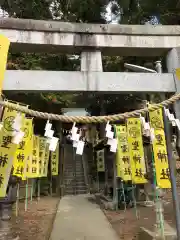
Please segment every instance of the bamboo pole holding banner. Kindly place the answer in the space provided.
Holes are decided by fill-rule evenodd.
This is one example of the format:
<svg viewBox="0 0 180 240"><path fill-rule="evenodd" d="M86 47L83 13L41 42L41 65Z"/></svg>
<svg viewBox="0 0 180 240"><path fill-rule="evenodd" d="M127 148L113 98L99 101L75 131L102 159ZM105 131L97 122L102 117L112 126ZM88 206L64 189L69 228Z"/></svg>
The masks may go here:
<svg viewBox="0 0 180 240"><path fill-rule="evenodd" d="M38 189L38 195L37 198L39 202L40 200L40 178L38 178L38 187L37 185Z"/></svg>
<svg viewBox="0 0 180 240"><path fill-rule="evenodd" d="M118 210L118 195L117 180L117 173L116 158L116 154L115 152L113 159L113 204L116 211ZM115 126L114 128L114 135L115 139L117 137L116 132Z"/></svg>
<svg viewBox="0 0 180 240"><path fill-rule="evenodd" d="M74 147L72 148L73 154L73 163L74 177L74 193L76 196L77 193L76 186L77 188L76 183L76 155Z"/></svg>
<svg viewBox="0 0 180 240"><path fill-rule="evenodd" d="M19 204L19 192L20 186L18 182L17 187L17 191L16 204L16 218L18 216Z"/></svg>
<svg viewBox="0 0 180 240"><path fill-rule="evenodd" d="M121 187L123 196L124 206L124 211L126 211L127 207L126 203L126 199L124 187L124 183L122 179L121 180Z"/></svg>
<svg viewBox="0 0 180 240"><path fill-rule="evenodd" d="M136 185L132 183L132 195L134 208L136 217L138 220L140 218L138 209L137 208L136 194L135 193Z"/></svg>
<svg viewBox="0 0 180 240"><path fill-rule="evenodd" d="M100 188L99 179L99 173L97 168L97 188L98 194L100 192ZM96 165L97 165L97 164L96 163Z"/></svg>
<svg viewBox="0 0 180 240"><path fill-rule="evenodd" d="M34 187L34 179L32 179L31 190L31 201L33 201L33 197Z"/></svg>
<svg viewBox="0 0 180 240"><path fill-rule="evenodd" d="M51 171L51 175L50 186L50 195L52 196L53 195L52 186L53 178L52 173Z"/></svg>
<svg viewBox="0 0 180 240"><path fill-rule="evenodd" d="M114 156L113 163L113 202L115 210L118 210L118 200L117 185L117 173L116 164L116 160Z"/></svg>
<svg viewBox="0 0 180 240"><path fill-rule="evenodd" d="M26 189L25 202L25 211L27 211L28 205L28 180L27 178L26 185Z"/></svg>

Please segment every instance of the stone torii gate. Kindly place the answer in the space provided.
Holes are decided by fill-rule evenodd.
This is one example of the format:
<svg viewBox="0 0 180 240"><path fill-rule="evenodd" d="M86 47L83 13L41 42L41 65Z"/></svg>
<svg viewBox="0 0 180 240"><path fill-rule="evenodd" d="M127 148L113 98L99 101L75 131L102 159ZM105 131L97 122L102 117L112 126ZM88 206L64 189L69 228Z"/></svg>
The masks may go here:
<svg viewBox="0 0 180 240"><path fill-rule="evenodd" d="M153 93L180 92L180 81L176 78L175 70L180 67L180 48L178 48L180 43L180 26L165 26L159 25L155 26L149 25L89 24L49 21L33 20L6 18L0 20L0 32L9 38L11 42L11 50L17 52L39 52L56 53L81 54L81 71L43 71L17 70L6 71L3 87L4 91L9 91L42 92L46 91L79 92L126 93ZM103 72L102 59L102 55L109 55L132 56L162 56L166 55L168 73L139 73L117 72ZM175 105L176 116L180 119L180 106L178 102ZM178 145L180 149L180 136Z"/></svg>
<svg viewBox="0 0 180 240"><path fill-rule="evenodd" d="M143 25L139 26L135 25L119 25L87 24L50 21L5 18L0 20L0 33L8 37L11 42L11 49L15 52L39 52L56 53L77 54L81 54L81 71L47 71L15 70L6 71L3 86L3 91L8 91L43 92L48 91L61 92L86 92L119 93L131 93L135 92L144 93L180 93L180 82L175 74L175 70L180 67L180 26L159 26ZM103 72L102 59L102 55L137 56L166 56L168 73L139 73L117 72ZM180 119L180 104L175 103L176 117Z"/></svg>
<svg viewBox="0 0 180 240"><path fill-rule="evenodd" d="M75 54L81 54L81 71L24 71L18 70L6 72L3 90L13 91L40 92L46 91L81 92L115 92L119 93L130 92L142 92L146 93L155 92L159 93L168 92L178 92L180 84L172 73L180 65L178 57L179 53L176 49L180 41L180 26L155 26L113 25L69 23L52 21L44 21L6 18L0 20L0 33L10 38L12 51L60 53ZM101 55L109 55L132 56L161 56L167 54L167 65L169 73L158 74L152 73L103 72Z"/></svg>

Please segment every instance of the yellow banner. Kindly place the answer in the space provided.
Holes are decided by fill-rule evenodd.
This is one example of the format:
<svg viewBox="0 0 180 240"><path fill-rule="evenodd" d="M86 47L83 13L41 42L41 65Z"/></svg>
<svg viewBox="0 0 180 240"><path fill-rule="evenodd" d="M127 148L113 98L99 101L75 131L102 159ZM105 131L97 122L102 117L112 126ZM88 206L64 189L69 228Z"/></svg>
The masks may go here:
<svg viewBox="0 0 180 240"><path fill-rule="evenodd" d="M130 160L130 156L128 144L127 137L127 130L126 126L122 125L118 125L114 127L116 128L116 134L118 141L118 147L116 157L117 175L117 176L122 178L124 181L128 181L131 180L131 173Z"/></svg>
<svg viewBox="0 0 180 240"><path fill-rule="evenodd" d="M58 175L59 170L58 172L59 164L59 143L56 148L56 151L52 152L51 153L51 172L52 176L54 176Z"/></svg>
<svg viewBox="0 0 180 240"><path fill-rule="evenodd" d="M17 113L16 111L5 108L4 111L2 120L3 124L3 127L0 134L0 197L5 197L9 179L13 162L13 159L16 151L17 145L12 143L12 136L13 130L12 126Z"/></svg>
<svg viewBox="0 0 180 240"><path fill-rule="evenodd" d="M32 121L32 119L24 118L23 121L23 127L20 129L25 133L22 141L18 144L15 156L13 163L13 175L23 178L24 173L26 165L26 162L28 157L28 153L29 149L28 148L28 144L30 133L30 129Z"/></svg>
<svg viewBox="0 0 180 240"><path fill-rule="evenodd" d="M164 130L164 125L162 108L157 109L159 110L151 111L149 112L150 120L150 124L153 129L154 127L155 139L153 142L153 146L154 158L156 173L156 179L158 187L163 188L171 188L170 176L168 160L167 152L165 135Z"/></svg>
<svg viewBox="0 0 180 240"><path fill-rule="evenodd" d="M132 173L132 182L136 184L142 184L147 182L147 180L145 178L146 169L145 165L144 152L142 138L141 123L140 119L136 118L131 118L127 119L127 124L128 140L130 155L130 161Z"/></svg>
<svg viewBox="0 0 180 240"><path fill-rule="evenodd" d="M27 138L26 151L26 159L24 169L22 180L24 180L29 177L31 162L32 164L32 159L33 143L33 119L28 118L27 120L26 118L26 122L28 119L27 127L25 129L25 134L29 136Z"/></svg>
<svg viewBox="0 0 180 240"><path fill-rule="evenodd" d="M105 168L104 157L104 150L101 150L97 151L97 171L100 172L105 172Z"/></svg>
<svg viewBox="0 0 180 240"><path fill-rule="evenodd" d="M43 177L47 177L48 171L49 157L49 143L46 142L45 152L44 163L43 171L42 175Z"/></svg>
<svg viewBox="0 0 180 240"><path fill-rule="evenodd" d="M32 160L31 158L28 164L28 175L27 173L28 178L35 178L39 177L39 137L35 135L33 135L32 140Z"/></svg>
<svg viewBox="0 0 180 240"><path fill-rule="evenodd" d="M10 42L8 38L2 35L0 35L0 93L2 92L2 88L4 77L5 72L6 68L7 60L8 53Z"/></svg>
<svg viewBox="0 0 180 240"><path fill-rule="evenodd" d="M39 177L42 177L43 175L44 167L45 155L45 151L47 139L43 137L40 137L39 140L40 141L39 146Z"/></svg>

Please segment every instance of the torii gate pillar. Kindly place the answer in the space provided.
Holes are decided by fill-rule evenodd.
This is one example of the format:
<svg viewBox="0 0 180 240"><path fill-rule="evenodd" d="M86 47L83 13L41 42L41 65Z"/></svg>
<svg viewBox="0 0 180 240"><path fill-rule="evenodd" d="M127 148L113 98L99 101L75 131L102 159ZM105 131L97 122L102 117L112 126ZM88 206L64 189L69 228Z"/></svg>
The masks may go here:
<svg viewBox="0 0 180 240"><path fill-rule="evenodd" d="M101 51L94 51L90 50L92 51L83 51L81 54L81 71L92 71L90 72L95 71L102 72L103 70L102 64L102 60Z"/></svg>
<svg viewBox="0 0 180 240"><path fill-rule="evenodd" d="M167 69L169 73L173 73L175 79L174 79L176 87L176 93L180 93L180 76L178 77L175 73L178 68L180 72L180 47L178 48L174 48L169 51L167 55L166 60ZM176 114L176 118L180 119L180 101L178 101L174 103L174 109ZM177 146L179 155L180 155L180 132L178 132Z"/></svg>

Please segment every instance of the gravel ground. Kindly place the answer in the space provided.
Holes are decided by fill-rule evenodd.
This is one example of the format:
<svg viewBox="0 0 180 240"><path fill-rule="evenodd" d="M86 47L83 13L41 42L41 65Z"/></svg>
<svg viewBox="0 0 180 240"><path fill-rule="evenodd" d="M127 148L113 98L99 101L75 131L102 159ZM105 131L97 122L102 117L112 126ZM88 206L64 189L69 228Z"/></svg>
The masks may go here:
<svg viewBox="0 0 180 240"><path fill-rule="evenodd" d="M41 201L33 200L31 203L29 200L28 206L28 210L26 213L24 210L24 204L22 201L19 205L19 216L17 217L13 216L12 221L11 219L12 231L14 236L19 236L19 240L48 240L50 235L51 230L58 203L59 203L59 198L49 197L43 197L39 200Z"/></svg>
<svg viewBox="0 0 180 240"><path fill-rule="evenodd" d="M136 236L137 238L140 227L141 226L142 226L146 227L155 223L155 214L153 210L153 208L142 207L138 208L137 207L138 219L136 216L136 212L134 208L128 209L125 211L121 210L116 212L112 211L110 211L104 210L105 214L112 225L114 229L117 233L119 235L120 239L124 239L129 240L136 239Z"/></svg>
<svg viewBox="0 0 180 240"><path fill-rule="evenodd" d="M109 221L112 225L114 229L118 234L121 240L122 239L128 240L137 239L139 230L140 230L140 227L144 227L149 229L153 229L156 222L156 218L155 207L137 207L137 215L134 208L131 208L126 210L112 211L108 210L104 210L104 212ZM174 213L172 201L171 192L168 192L166 196L165 195L164 214L164 218L171 227L175 228ZM180 195L179 198L180 200Z"/></svg>
<svg viewBox="0 0 180 240"><path fill-rule="evenodd" d="M35 200L28 202L28 210L26 213L24 210L24 202L19 202L19 216L17 217L13 216L9 226L11 230L10 238L4 238L8 240L12 239L11 235L15 236L19 236L18 240L48 240L51 232L52 225L56 211L58 203L59 203L59 198L51 197L42 197L39 201ZM138 233L141 226L149 228L149 227L154 225L156 221L155 211L155 207L137 207L137 215L134 208L127 209L126 211L122 210L116 211L104 210L104 212L114 229L118 234L120 239L130 240L137 239ZM173 211L172 199L170 190L165 195L166 204L164 206L164 216L166 221L173 227L175 226Z"/></svg>

